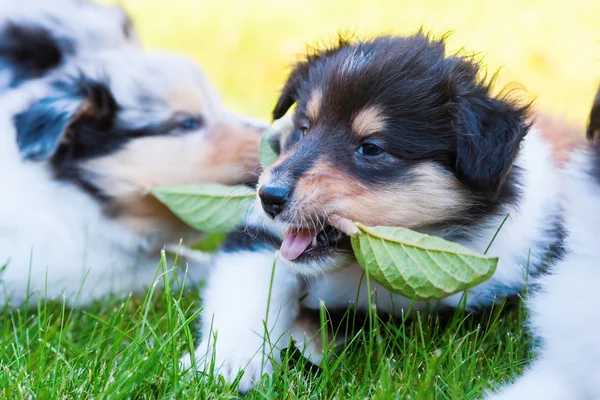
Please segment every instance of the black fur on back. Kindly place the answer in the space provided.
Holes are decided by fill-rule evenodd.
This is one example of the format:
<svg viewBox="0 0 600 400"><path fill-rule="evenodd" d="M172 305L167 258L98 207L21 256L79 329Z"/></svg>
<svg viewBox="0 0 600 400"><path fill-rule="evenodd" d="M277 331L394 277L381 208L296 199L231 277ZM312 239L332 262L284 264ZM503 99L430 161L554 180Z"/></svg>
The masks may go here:
<svg viewBox="0 0 600 400"><path fill-rule="evenodd" d="M72 44L64 40L61 43L53 37L49 31L43 28L35 26L18 25L13 23L8 23L0 32L0 62L13 70L11 86L15 86L24 80L39 77L62 63L66 52L72 49Z"/></svg>

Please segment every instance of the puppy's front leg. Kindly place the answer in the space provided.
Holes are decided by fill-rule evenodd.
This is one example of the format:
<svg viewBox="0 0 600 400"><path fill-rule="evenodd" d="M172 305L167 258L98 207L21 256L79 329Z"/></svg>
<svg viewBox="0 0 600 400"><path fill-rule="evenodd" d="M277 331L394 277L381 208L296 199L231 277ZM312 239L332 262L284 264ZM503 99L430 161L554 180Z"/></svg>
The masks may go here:
<svg viewBox="0 0 600 400"><path fill-rule="evenodd" d="M246 392L255 386L263 373L273 373L273 361L278 362L280 350L289 344L289 330L298 314L299 281L294 273L286 267L275 264L275 253L271 248L259 251L240 251L220 254L215 261L214 269L208 280L204 295L204 308L201 314L201 343L194 351L195 364L191 355L184 356L181 361L184 369L192 366L208 372L213 361L215 373L223 376L227 382L233 382L240 371L244 371L239 386L240 392Z"/></svg>

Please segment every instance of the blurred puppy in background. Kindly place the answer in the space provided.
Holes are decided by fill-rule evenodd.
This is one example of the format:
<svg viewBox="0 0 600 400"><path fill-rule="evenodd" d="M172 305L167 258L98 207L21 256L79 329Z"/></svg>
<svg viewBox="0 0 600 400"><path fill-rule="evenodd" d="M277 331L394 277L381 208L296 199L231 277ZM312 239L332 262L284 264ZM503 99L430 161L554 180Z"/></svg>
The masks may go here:
<svg viewBox="0 0 600 400"><path fill-rule="evenodd" d="M197 236L148 193L153 186L214 182L226 184L248 183L254 181L259 167L258 147L263 127L227 110L201 70L189 60L175 55L146 53L130 45L123 48L73 60L39 79L34 79L6 92L0 99L0 177L3 187L0 208L0 267L6 262L0 276L3 285L0 302L18 305L29 295L40 293L52 299L63 295L70 304L84 304L109 292L130 293L152 283L158 266L161 247ZM113 27L123 36L123 19L119 17ZM190 270L201 274L204 268Z"/></svg>
<svg viewBox="0 0 600 400"><path fill-rule="evenodd" d="M139 46L133 23L123 8L117 5L104 5L85 0L0 0L0 90L16 85L28 79L39 77L77 57L90 53L127 46Z"/></svg>

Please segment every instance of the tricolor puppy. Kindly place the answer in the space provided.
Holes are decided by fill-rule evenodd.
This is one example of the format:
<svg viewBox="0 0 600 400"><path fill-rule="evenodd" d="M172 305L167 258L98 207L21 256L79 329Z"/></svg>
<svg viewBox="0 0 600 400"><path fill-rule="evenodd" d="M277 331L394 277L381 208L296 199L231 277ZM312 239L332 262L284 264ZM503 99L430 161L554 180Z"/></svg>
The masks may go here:
<svg viewBox="0 0 600 400"><path fill-rule="evenodd" d="M600 250L598 246L600 235L600 94L599 90L591 113L588 136L591 141L590 147L576 152L564 172L564 193L562 197L565 213L566 243L569 253L552 267L551 273L539 280L540 288L528 302L530 332L538 339L537 358L522 377L518 378L515 384L494 395L488 396L489 400L537 399L552 400L583 400L600 398L600 340L598 333L600 326L600 315L596 306L600 301L598 286L600 282Z"/></svg>
<svg viewBox="0 0 600 400"><path fill-rule="evenodd" d="M420 33L410 36L384 36L371 40L352 42L341 41L338 46L311 54L295 66L272 113L275 119L281 118L295 104L292 129L281 136L281 155L277 162L264 171L259 179L257 213L264 209L264 219L256 225L259 232L252 241L240 233L233 234L219 257L204 294L201 342L194 355L201 369L214 350L217 369L230 383L243 368L240 390L245 391L255 385L262 371L270 372L278 354L277 348L288 345L286 335L290 331L307 356L318 363L322 353L312 338L315 330L299 317L304 309L318 309L322 302L330 311L345 310L351 305L360 310L368 310L367 284L351 250L349 238L331 226L329 218L334 215L371 225L402 226L455 241L473 249L501 258L496 274L488 281L471 290L464 300L470 309L492 304L496 299L517 294L546 267L549 254L561 252L561 219L555 161L549 147L528 121L528 109L507 97L493 97L490 83L481 75L478 63L470 57L446 54L444 42ZM410 308L412 300L390 293L376 283L369 282L378 311L398 315ZM438 302L440 307L457 307L463 299L463 292ZM280 251L271 286L271 274L275 250ZM263 322L266 316L269 333L265 346ZM417 302L414 309L424 310L429 304ZM187 356L183 365L192 364Z"/></svg>
<svg viewBox="0 0 600 400"><path fill-rule="evenodd" d="M200 69L186 58L164 54L150 54L130 49L106 53L85 61L70 64L44 78L31 81L5 94L0 100L0 178L3 188L0 204L0 264L7 263L0 275L3 286L0 301L19 305L30 293L40 293L52 298L64 295L71 303L84 304L111 291L129 293L151 283L157 270L161 247L194 235L148 193L154 186L214 182L233 184L255 181L258 166L258 145L261 137L260 130L227 110ZM190 273L203 272L202 268L190 268Z"/></svg>
<svg viewBox="0 0 600 400"><path fill-rule="evenodd" d="M93 54L103 50L114 49L124 46L138 46L137 37L131 19L119 5L104 5L86 0L0 0L0 90L16 85L28 79L39 77L75 58L87 54Z"/></svg>

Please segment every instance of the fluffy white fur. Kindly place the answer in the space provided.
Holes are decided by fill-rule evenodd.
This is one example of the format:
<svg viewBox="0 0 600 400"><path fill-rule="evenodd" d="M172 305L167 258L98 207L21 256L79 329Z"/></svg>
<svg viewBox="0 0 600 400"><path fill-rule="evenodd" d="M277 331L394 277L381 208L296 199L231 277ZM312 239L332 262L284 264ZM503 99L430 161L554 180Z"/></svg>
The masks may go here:
<svg viewBox="0 0 600 400"><path fill-rule="evenodd" d="M557 400L587 400L600 399L600 315L595 309L600 300L598 285L600 278L600 249L598 241L600 237L600 187L597 176L592 175L591 159L587 153L579 153L566 171L564 179L564 198L565 220L568 236L566 243L569 250L568 256L553 267L553 273L540 280L541 290L533 295L528 302L530 313L529 323L531 331L540 341L537 357L532 366L511 386L496 394L488 396L489 400L509 400L532 399Z"/></svg>
<svg viewBox="0 0 600 400"><path fill-rule="evenodd" d="M264 251L252 252L247 251L221 255L204 292L204 307L201 328L202 343L195 349L196 367L204 371L209 367L213 357L216 370L229 382L234 381L241 369L245 371L240 383L240 391L245 392L255 385L262 374L273 372L273 361L279 361L280 350L289 344L289 330L298 314L301 283L297 276L285 267L273 268L275 259L272 251ZM192 356L188 354L182 360L183 367L188 368L194 364Z"/></svg>
<svg viewBox="0 0 600 400"><path fill-rule="evenodd" d="M302 330L292 325L298 315L299 306L318 309L321 303L330 308L345 307L354 302L359 309L365 310L369 307L366 283L363 278L363 270L356 264L307 276L298 273L298 266L289 264L283 258L277 258L270 305L265 305L274 254L262 252L223 254L219 257L204 294L205 307L201 315L202 332L201 343L195 352L199 368L204 367L214 351L218 365L225 365L219 371L230 383L240 370L246 370L240 386L241 391L248 390L258 378L260 371L268 373L272 370L269 347L263 347L262 329L267 307L280 315L274 326L270 315L269 325L271 344L287 330L302 335ZM510 215L487 253L501 258L496 273L489 281L471 290L465 302L471 308L490 304L498 297L517 292L526 285L528 263L535 266L547 253L547 249L556 221L550 217L559 213L557 172L550 151L537 132L532 130L525 141L516 164L522 169L521 181L522 201L516 206L509 206L480 226L473 228L478 230L478 240L462 244L481 252L485 251L505 217ZM375 282L370 282L373 299L378 310L396 314L404 312L412 305L410 300L389 292ZM440 305L454 307L460 303L463 295L459 294L442 301ZM304 354L314 361L319 361L322 354ZM428 303L420 302L413 305L417 309L424 309ZM190 356L185 356L183 366L190 366ZM316 347L300 345L310 351ZM215 332L216 342L208 332ZM302 284L301 301L298 286Z"/></svg>
<svg viewBox="0 0 600 400"><path fill-rule="evenodd" d="M78 304L84 304L99 296L113 291L129 293L151 283L159 265L156 243L152 243L148 237L138 235L119 221L107 219L100 204L76 186L55 181L47 163L22 162L15 138L15 130L12 120L13 115L28 104L27 97L18 92L12 92L0 99L0 178L3 188L0 205L0 264L8 262L0 276L2 283L0 290L0 303L4 304L9 297L12 305L21 304L29 293L40 293L52 298L64 297L72 306L79 292Z"/></svg>

